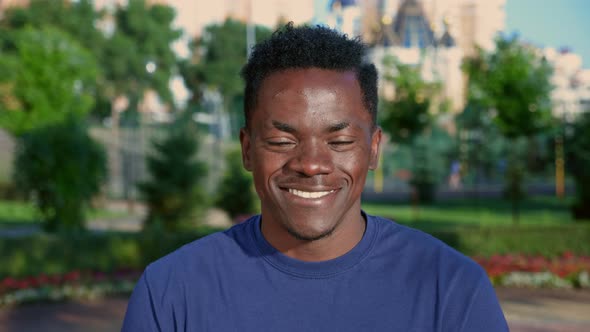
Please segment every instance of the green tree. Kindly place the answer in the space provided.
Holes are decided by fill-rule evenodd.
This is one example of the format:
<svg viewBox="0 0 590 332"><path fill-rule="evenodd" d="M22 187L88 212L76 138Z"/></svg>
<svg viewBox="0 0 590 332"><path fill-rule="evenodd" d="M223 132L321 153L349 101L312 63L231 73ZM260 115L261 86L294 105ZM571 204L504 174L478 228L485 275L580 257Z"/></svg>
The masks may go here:
<svg viewBox="0 0 590 332"><path fill-rule="evenodd" d="M170 45L181 36L181 31L174 29L172 25L175 15L174 8L158 4L148 5L145 0L130 0L127 6L118 6L114 13L115 25L115 31L105 46L103 64L106 74L106 79L113 89L113 97L120 95L126 96L130 101L129 109L135 111L138 103L147 89L153 89L166 102L172 102L172 96L168 84L171 77L176 69L176 56Z"/></svg>
<svg viewBox="0 0 590 332"><path fill-rule="evenodd" d="M193 52L192 58L183 62L180 67L187 86L192 92L194 98L193 102L197 103L203 87L212 87L218 89L224 99L224 109L228 110L234 121L238 119L243 123L240 101L243 97L244 84L239 76L242 66L246 63L247 57L246 24L229 18L221 24L213 24L206 27L201 37L194 40L191 45ZM255 26L255 34L258 42L269 37L272 33L269 29L259 26Z"/></svg>
<svg viewBox="0 0 590 332"><path fill-rule="evenodd" d="M93 105L93 93L98 72L96 64L92 55L65 33L49 26L42 29L26 28L13 34L14 52L0 54L0 126L17 136L34 129L60 123L73 114L83 116L89 112Z"/></svg>
<svg viewBox="0 0 590 332"><path fill-rule="evenodd" d="M92 140L88 133L87 129L76 116L70 115L65 121L34 129L22 135L18 141L15 159L15 182L20 189L31 196L39 209L41 213L44 228L48 231L72 231L85 229L85 218L84 211L92 197L98 193L107 173L105 152L101 146Z"/></svg>
<svg viewBox="0 0 590 332"><path fill-rule="evenodd" d="M14 46L12 42L11 33L15 31L22 30L27 27L31 27L39 29L52 26L67 33L74 39L94 54L100 50L104 41L104 36L97 28L97 22L102 18L102 13L95 10L92 1L86 0L82 0L73 2L64 0L30 0L27 6L18 6L8 7L4 12L0 21L0 39L2 43L0 47L5 51L10 49Z"/></svg>
<svg viewBox="0 0 590 332"><path fill-rule="evenodd" d="M573 214L576 219L590 221L590 172L587 171L590 167L590 111L587 111L580 115L573 124L571 136L566 136L565 146L567 150L567 159L575 181L576 186L576 200L572 209Z"/></svg>
<svg viewBox="0 0 590 332"><path fill-rule="evenodd" d="M380 123L383 129L390 134L394 142L410 146L412 150L412 168L413 172L411 183L414 189L414 200L421 199L429 201L433 199L436 186L436 182L433 174L434 170L425 162L430 154L427 150L430 148L427 144L416 144L416 139L432 124L432 117L430 112L432 101L439 88L439 84L423 81L420 72L420 68L402 64L392 57L385 57L384 62L385 71L383 77L386 83L394 85L395 91L394 99L384 99L381 103L381 114Z"/></svg>
<svg viewBox="0 0 590 332"><path fill-rule="evenodd" d="M84 228L84 209L91 196L97 193L106 173L105 158L102 149L91 140L81 120L93 106L93 92L98 71L93 56L66 33L53 27L27 28L11 32L12 49L0 55L0 125L18 138L15 162L15 181L19 188L33 197L41 213L45 228L50 231L80 229Z"/></svg>
<svg viewBox="0 0 590 332"><path fill-rule="evenodd" d="M151 178L147 181L139 184L139 189L150 209L145 223L146 228L163 226L167 231L178 231L184 224L188 224L206 205L205 195L201 183L206 176L206 165L196 159L199 146L196 135L196 127L186 112L186 115L181 117L168 128L166 137L162 140L153 142L153 154L147 158L147 167Z"/></svg>
<svg viewBox="0 0 590 332"><path fill-rule="evenodd" d="M74 40L90 52L99 65L103 57L103 52L106 39L105 35L97 28L104 17L105 12L95 10L93 2L89 0L72 1L60 0L30 0L27 6L16 6L7 8L0 19L0 50L5 53L9 53L15 50L15 40L16 33L30 27L37 29L44 29L50 27L60 30L66 33ZM103 71L99 71L94 97L96 101L91 113L101 115L110 114L110 102L105 95L108 85L100 83L105 79L100 75Z"/></svg>
<svg viewBox="0 0 590 332"><path fill-rule="evenodd" d="M228 152L226 156L226 168L218 190L217 197L215 205L224 210L234 219L240 215L250 214L255 212L257 199L254 189L252 174L245 170L242 163L241 150L235 149Z"/></svg>
<svg viewBox="0 0 590 332"><path fill-rule="evenodd" d="M454 156L460 160L462 168L462 174L466 182L476 186L478 185L481 178L491 179L497 176L496 170L504 157L507 146L506 140L493 122L492 114L484 107L476 101L472 100L468 100L467 104L463 111L455 117L457 128L457 150Z"/></svg>
<svg viewBox="0 0 590 332"><path fill-rule="evenodd" d="M541 57L531 48L523 44L515 37L507 39L499 37L496 41L495 51L489 52L479 49L475 57L466 60L463 67L469 77L468 98L486 107L489 111L494 113L493 120L499 130L510 142L511 147L506 174L506 194L512 201L514 222L518 223L519 206L525 192L524 188L525 168L523 164L526 147L526 140L550 128L552 121L550 102L549 98L551 89L551 85L549 80L552 69L545 59Z"/></svg>
<svg viewBox="0 0 590 332"><path fill-rule="evenodd" d="M116 97L123 96L129 98L129 113L133 119L138 104L146 90L153 89L166 102L171 103L172 97L168 84L171 76L176 72L176 57L170 46L182 33L171 26L176 13L172 7L160 4L149 4L144 0L130 0L126 6L117 6L112 13L106 10L96 11L93 2L89 0L72 1L66 0L31 0L28 6L8 8L0 22L0 46L4 51L13 48L13 40L11 32L21 30L28 26L43 28L50 26L63 31L91 52L102 70L101 75L97 77L97 88L95 92L96 103L92 113L102 117L110 115L112 102ZM110 20L114 23L111 32L104 28L98 29Z"/></svg>

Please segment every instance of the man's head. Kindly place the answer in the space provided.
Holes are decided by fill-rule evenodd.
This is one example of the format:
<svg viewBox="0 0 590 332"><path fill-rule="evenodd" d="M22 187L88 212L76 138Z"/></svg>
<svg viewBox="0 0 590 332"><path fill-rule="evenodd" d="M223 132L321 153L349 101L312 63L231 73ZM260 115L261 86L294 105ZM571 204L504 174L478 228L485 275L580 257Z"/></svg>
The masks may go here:
<svg viewBox="0 0 590 332"><path fill-rule="evenodd" d="M367 60L367 47L357 39L349 39L344 35L325 27L295 27L290 23L274 33L271 38L255 46L247 64L243 68L241 74L246 84L245 90L244 113L247 128L250 123L250 115L256 106L260 85L270 74L288 69L318 68L343 72L348 71L354 72L363 94L363 100L365 108L372 116L373 126L376 122L378 97L377 88L377 72L375 66Z"/></svg>
<svg viewBox="0 0 590 332"><path fill-rule="evenodd" d="M247 125L240 133L244 166L253 173L255 186L261 201L262 231L267 240L280 251L298 248L299 244L328 239L332 249L323 258L336 257L350 249L361 239L364 229L364 220L361 215L360 198L368 170L376 168L381 132L375 124L376 92L376 73L373 65L363 63L364 46L326 28L295 28L288 26L257 47L243 72L247 79L246 98L246 111Z"/></svg>

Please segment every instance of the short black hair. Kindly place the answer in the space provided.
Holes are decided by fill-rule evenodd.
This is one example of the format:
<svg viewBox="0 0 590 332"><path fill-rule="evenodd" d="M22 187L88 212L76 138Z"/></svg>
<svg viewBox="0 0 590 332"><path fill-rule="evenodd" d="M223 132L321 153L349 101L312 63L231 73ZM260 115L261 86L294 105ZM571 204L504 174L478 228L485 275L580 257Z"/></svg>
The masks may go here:
<svg viewBox="0 0 590 332"><path fill-rule="evenodd" d="M245 82L244 103L244 114L247 128L249 125L249 120L252 110L256 107L258 91L264 79L273 73L290 69L318 68L339 71L355 71L363 97L364 105L371 115L374 127L376 123L378 97L377 88L377 71L373 63L367 61L368 47L361 42L359 38L350 39L344 34L323 26L306 26L294 27L292 21L283 27L274 32L270 38L254 46L251 54L246 65L242 68L241 75Z"/></svg>

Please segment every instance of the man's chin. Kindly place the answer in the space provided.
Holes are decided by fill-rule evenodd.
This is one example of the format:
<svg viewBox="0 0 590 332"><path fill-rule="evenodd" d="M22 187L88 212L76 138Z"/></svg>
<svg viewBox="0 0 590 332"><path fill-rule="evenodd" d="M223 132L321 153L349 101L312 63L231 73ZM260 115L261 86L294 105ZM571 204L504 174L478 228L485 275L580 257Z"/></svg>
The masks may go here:
<svg viewBox="0 0 590 332"><path fill-rule="evenodd" d="M333 233L334 229L330 229L326 231L307 231L307 232L296 230L291 228L287 228L288 233L292 236L298 240L306 242L310 242L317 241L330 236Z"/></svg>

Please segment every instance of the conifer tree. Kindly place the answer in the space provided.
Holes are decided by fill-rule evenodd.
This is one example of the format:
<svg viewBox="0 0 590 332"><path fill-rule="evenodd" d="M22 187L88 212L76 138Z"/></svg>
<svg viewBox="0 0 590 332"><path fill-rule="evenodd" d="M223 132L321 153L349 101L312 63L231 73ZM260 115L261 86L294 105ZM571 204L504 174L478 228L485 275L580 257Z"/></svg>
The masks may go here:
<svg viewBox="0 0 590 332"><path fill-rule="evenodd" d="M254 189L253 181L251 173L247 172L242 165L241 153L239 149L228 151L226 158L226 169L218 191L216 202L216 206L226 211L233 219L241 215L246 215L254 212L257 200Z"/></svg>
<svg viewBox="0 0 590 332"><path fill-rule="evenodd" d="M203 179L206 175L206 167L203 162L196 159L199 148L199 144L197 139L196 126L188 116L182 116L168 128L166 137L162 140L153 142L154 153L147 160L147 166L150 176L148 181L139 184L139 189L147 204L149 211L144 227L161 226L168 231L175 231L200 214L206 205L204 191L201 185Z"/></svg>

